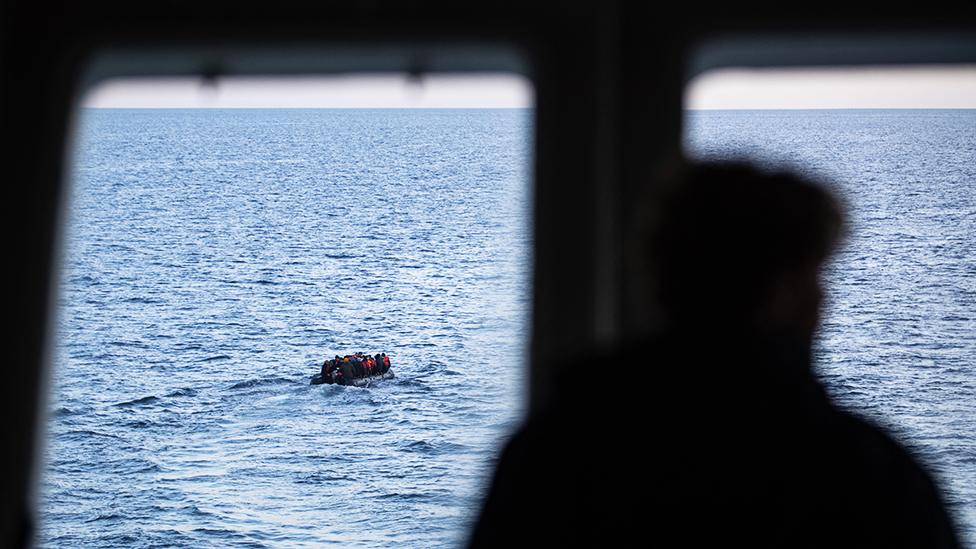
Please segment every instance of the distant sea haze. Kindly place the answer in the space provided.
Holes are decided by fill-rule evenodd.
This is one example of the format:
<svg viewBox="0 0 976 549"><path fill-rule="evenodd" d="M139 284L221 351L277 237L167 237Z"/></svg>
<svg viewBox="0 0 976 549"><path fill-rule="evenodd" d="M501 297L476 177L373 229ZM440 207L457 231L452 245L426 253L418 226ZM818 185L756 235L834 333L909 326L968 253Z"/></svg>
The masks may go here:
<svg viewBox="0 0 976 549"><path fill-rule="evenodd" d="M532 110L85 110L81 113L66 237L38 540L41 547L189 546L290 546L449 547L461 544L475 516L500 445L521 418L530 299ZM976 111L688 111L685 146L697 158L747 158L829 178L849 208L852 234L825 277L829 297L816 354L818 374L840 403L890 428L936 473L965 539L976 544L976 407L973 403L976 348ZM324 357L356 351L389 353L397 378L367 389L307 385Z"/></svg>

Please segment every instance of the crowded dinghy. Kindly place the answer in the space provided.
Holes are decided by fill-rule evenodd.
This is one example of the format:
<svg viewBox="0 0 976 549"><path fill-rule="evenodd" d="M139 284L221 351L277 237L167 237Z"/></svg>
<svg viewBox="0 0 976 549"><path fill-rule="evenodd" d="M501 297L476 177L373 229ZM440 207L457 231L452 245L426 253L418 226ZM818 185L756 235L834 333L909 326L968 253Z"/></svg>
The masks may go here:
<svg viewBox="0 0 976 549"><path fill-rule="evenodd" d="M359 352L341 357L337 355L332 359L325 360L319 373L311 378L311 385L326 384L364 386L379 380L393 378L390 359L384 352L371 356Z"/></svg>

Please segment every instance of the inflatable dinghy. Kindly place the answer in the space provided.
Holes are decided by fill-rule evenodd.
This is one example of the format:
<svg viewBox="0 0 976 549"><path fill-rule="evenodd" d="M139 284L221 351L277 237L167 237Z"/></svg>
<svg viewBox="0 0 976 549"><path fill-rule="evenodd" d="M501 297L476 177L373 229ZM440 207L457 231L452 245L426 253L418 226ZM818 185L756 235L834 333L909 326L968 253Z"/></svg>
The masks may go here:
<svg viewBox="0 0 976 549"><path fill-rule="evenodd" d="M372 383L380 380L393 379L395 376L392 370L381 374L359 378L353 378L346 380L341 378L334 380L321 374L314 375L311 379L310 385L329 384L334 384L361 387L366 386Z"/></svg>
<svg viewBox="0 0 976 549"><path fill-rule="evenodd" d="M326 360L322 365L320 373L312 377L310 383L311 385L332 384L362 387L383 379L390 379L394 377L389 357L384 353L377 354L373 356L365 355L361 352L343 357L337 356L333 359Z"/></svg>

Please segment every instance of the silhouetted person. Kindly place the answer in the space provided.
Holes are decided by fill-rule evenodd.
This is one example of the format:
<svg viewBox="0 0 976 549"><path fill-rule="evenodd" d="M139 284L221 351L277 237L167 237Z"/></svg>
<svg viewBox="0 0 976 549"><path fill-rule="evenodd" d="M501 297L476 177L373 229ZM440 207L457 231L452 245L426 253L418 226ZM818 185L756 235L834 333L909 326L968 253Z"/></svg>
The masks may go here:
<svg viewBox="0 0 976 549"><path fill-rule="evenodd" d="M340 371L342 374L342 378L345 383L349 382L356 377L352 361L347 358L343 360L340 367Z"/></svg>
<svg viewBox="0 0 976 549"><path fill-rule="evenodd" d="M654 335L605 357L589 357L562 369L553 406L533 416L506 446L470 542L473 547L539 546L562 547L695 546L730 547L957 547L957 539L934 480L903 448L879 428L832 405L811 371L811 347L821 302L820 270L841 238L842 209L825 189L788 174L765 174L744 165L705 165L692 168L657 209L662 215L643 247L652 270L646 281L662 315ZM590 385L592 364L624 364L642 357L620 385Z"/></svg>

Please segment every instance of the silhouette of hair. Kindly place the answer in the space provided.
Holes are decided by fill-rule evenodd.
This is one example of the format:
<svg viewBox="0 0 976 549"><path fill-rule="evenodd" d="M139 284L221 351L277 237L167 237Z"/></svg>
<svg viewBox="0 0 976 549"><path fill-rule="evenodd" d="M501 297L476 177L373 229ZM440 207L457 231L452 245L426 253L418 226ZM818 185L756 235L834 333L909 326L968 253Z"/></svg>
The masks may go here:
<svg viewBox="0 0 976 549"><path fill-rule="evenodd" d="M701 322L704 317L736 317L747 320L763 302L774 281L785 274L817 271L841 240L844 216L840 204L824 186L787 172L764 173L749 165L740 163L712 163L692 166L662 204L660 221L649 237L646 252L649 265L653 266L658 302L667 316L677 322Z"/></svg>

